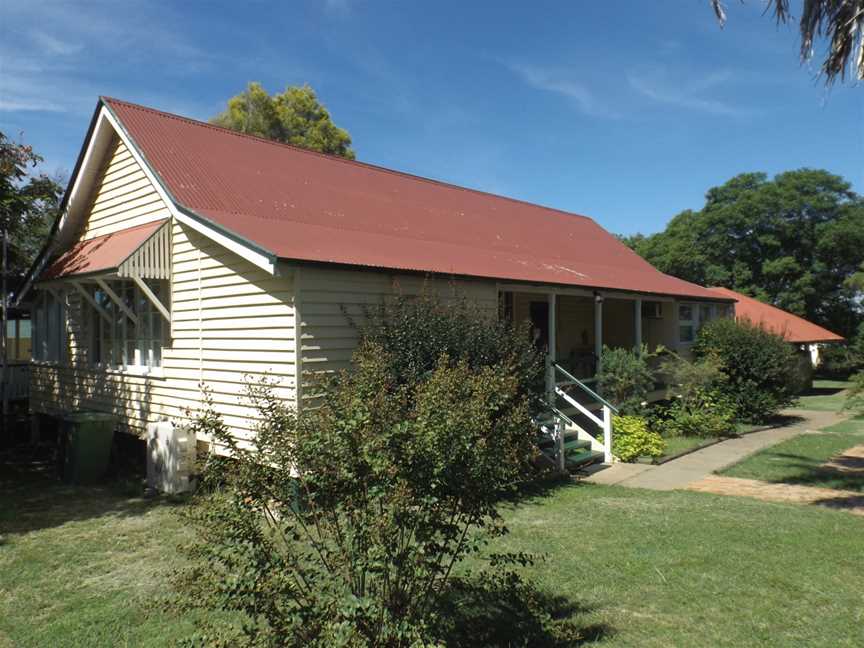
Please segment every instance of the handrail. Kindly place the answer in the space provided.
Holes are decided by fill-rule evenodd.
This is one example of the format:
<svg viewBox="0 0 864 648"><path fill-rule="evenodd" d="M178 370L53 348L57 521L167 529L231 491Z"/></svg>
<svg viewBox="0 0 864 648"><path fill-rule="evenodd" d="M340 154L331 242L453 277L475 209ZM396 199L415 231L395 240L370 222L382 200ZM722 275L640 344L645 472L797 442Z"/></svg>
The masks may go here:
<svg viewBox="0 0 864 648"><path fill-rule="evenodd" d="M613 413L618 414L619 412L617 408L602 397L577 378L571 374L558 364L553 362L552 366L575 384L578 386L590 396L611 409Z"/></svg>

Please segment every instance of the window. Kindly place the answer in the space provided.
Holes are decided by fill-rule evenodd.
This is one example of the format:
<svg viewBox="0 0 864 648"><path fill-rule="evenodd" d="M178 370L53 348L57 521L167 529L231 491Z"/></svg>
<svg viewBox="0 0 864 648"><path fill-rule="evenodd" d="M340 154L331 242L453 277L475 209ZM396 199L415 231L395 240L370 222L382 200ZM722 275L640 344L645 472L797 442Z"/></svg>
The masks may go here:
<svg viewBox="0 0 864 648"><path fill-rule="evenodd" d="M699 327L700 327L712 319L714 315L714 309L713 305L709 304L701 304L699 307Z"/></svg>
<svg viewBox="0 0 864 648"><path fill-rule="evenodd" d="M697 334L703 325L717 316L717 311L715 305L711 304L698 304L679 303L678 308L679 342L683 344L688 344L694 342Z"/></svg>
<svg viewBox="0 0 864 648"><path fill-rule="evenodd" d="M687 304L679 304L678 309L679 331L679 342L684 343L691 343L695 340L696 328L696 322L694 318L695 314L693 305Z"/></svg>
<svg viewBox="0 0 864 648"><path fill-rule="evenodd" d="M91 294L96 303L100 306L101 312L90 306L89 311L89 326L91 335L89 350L90 363L110 367L130 367L149 368L160 367L162 348L169 336L168 325L159 311L133 281L109 281L107 285L137 319L137 323L130 318L125 310L118 305L107 292L98 287L91 288ZM163 301L168 292L167 281L144 280L157 298Z"/></svg>
<svg viewBox="0 0 864 648"><path fill-rule="evenodd" d="M57 362L65 360L67 347L65 298L62 293L55 294L47 291L39 291L33 310L34 326L33 356L34 360Z"/></svg>
<svg viewBox="0 0 864 648"><path fill-rule="evenodd" d="M7 330L6 341L7 357L9 361L28 361L31 357L31 321L28 319L21 319L17 318L7 320Z"/></svg>

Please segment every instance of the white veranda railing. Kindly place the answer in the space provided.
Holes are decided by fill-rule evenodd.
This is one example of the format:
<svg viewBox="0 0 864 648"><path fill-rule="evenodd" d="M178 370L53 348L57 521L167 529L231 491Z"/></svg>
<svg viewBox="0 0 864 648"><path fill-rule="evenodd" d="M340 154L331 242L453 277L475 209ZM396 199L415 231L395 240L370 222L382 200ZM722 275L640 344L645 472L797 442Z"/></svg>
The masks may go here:
<svg viewBox="0 0 864 648"><path fill-rule="evenodd" d="M549 362L547 369L547 398L549 406L549 413L540 426L542 431L555 441L559 466L564 469L564 433L568 430L575 430L580 438L591 441L592 449L602 450L605 464L613 462L612 447L612 416L618 412L617 408L602 397L582 381L554 362ZM588 401L580 402L579 396L587 397Z"/></svg>

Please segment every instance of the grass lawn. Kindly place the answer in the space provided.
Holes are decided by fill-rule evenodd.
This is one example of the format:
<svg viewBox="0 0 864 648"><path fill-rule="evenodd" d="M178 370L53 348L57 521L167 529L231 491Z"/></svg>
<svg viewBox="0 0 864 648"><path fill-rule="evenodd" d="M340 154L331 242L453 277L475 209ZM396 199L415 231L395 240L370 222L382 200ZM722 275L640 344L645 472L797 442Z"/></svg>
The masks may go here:
<svg viewBox="0 0 864 648"><path fill-rule="evenodd" d="M726 469L721 474L765 481L850 490L864 491L864 478L861 474L847 473L821 469L821 465L837 454L856 445L864 444L864 418L859 417L830 426L820 434L803 434L765 449Z"/></svg>
<svg viewBox="0 0 864 648"><path fill-rule="evenodd" d="M836 511L685 492L659 492L585 485L565 485L506 507L505 516L513 534L494 547L548 554L548 558L531 572L546 592L567 598L570 613L591 639L601 646L860 646L864 641L860 554L864 519ZM191 632L196 619L168 612L159 605L169 571L178 563L174 547L188 538L176 514L183 503L142 500L109 488L73 488L0 465L0 646L36 647L166 646Z"/></svg>
<svg viewBox="0 0 864 648"><path fill-rule="evenodd" d="M659 458L675 455L691 449L708 442L710 439L702 437L692 436L676 436L674 437L663 437L666 444L664 454Z"/></svg>
<svg viewBox="0 0 864 648"><path fill-rule="evenodd" d="M802 395L794 406L802 409L822 411L840 411L844 404L846 396L843 390L848 389L853 384L849 381L827 380L814 380L813 386L806 394Z"/></svg>
<svg viewBox="0 0 864 648"><path fill-rule="evenodd" d="M0 462L0 647L123 646L170 646L170 638L192 633L194 619L173 615L160 608L159 602L165 591L166 574L177 562L175 547L185 538L185 531L177 514L178 505L162 499L155 501L129 497L119 488L66 487L33 471L20 471Z"/></svg>
<svg viewBox="0 0 864 648"><path fill-rule="evenodd" d="M715 442L719 439L715 437L710 437L688 436L681 435L672 437L663 437L666 444L665 452L658 459L674 456L695 448ZM765 428L765 424L756 424L738 423L736 426L737 434L745 434L752 431ZM653 459L649 457L641 457L640 462L650 463ZM726 438L721 438L721 442Z"/></svg>
<svg viewBox="0 0 864 648"><path fill-rule="evenodd" d="M546 590L569 597L580 610L578 621L598 636L602 646L864 646L864 593L860 585L860 541L864 520L842 512L680 491L668 492L574 484L513 508L507 515L511 535L501 544L512 550L545 551L550 558L533 571Z"/></svg>

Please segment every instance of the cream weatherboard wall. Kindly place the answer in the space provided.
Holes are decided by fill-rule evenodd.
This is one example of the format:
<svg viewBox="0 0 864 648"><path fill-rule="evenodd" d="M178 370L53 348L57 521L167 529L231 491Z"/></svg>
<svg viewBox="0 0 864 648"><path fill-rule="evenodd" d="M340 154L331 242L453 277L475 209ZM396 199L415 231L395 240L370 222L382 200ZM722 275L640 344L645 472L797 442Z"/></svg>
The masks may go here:
<svg viewBox="0 0 864 648"><path fill-rule="evenodd" d="M294 275L290 267L277 278L174 219L172 223L171 337L163 348L161 370L155 375L143 376L119 369L94 366L87 354L90 336L83 298L70 286L63 292L66 302L68 345L67 361L62 363L34 362L31 375L31 407L34 412L55 415L80 408L116 413L121 430L143 435L147 423L168 419L180 424L201 401L201 384L206 385L226 423L241 437L254 428L255 412L244 402L244 387L248 379L255 380L267 376L278 382L277 394L292 403L296 400ZM82 238L90 238L170 216L170 211L123 144L115 140L93 193L92 209L82 229Z"/></svg>
<svg viewBox="0 0 864 648"><path fill-rule="evenodd" d="M314 398L314 390L309 388L318 376L349 367L351 356L357 345L358 333L351 320L359 321L369 307L374 307L388 298L398 294L410 296L432 291L447 299L466 298L492 317L497 316L498 308L497 284L492 281L459 279L447 280L426 280L422 276L371 270L357 270L332 267L306 265L299 269L297 282L300 323L299 363L302 377L300 404Z"/></svg>
<svg viewBox="0 0 864 648"><path fill-rule="evenodd" d="M98 178L87 220L81 237L82 241L115 231L170 217L171 212L123 142L115 136L109 148L103 168Z"/></svg>

